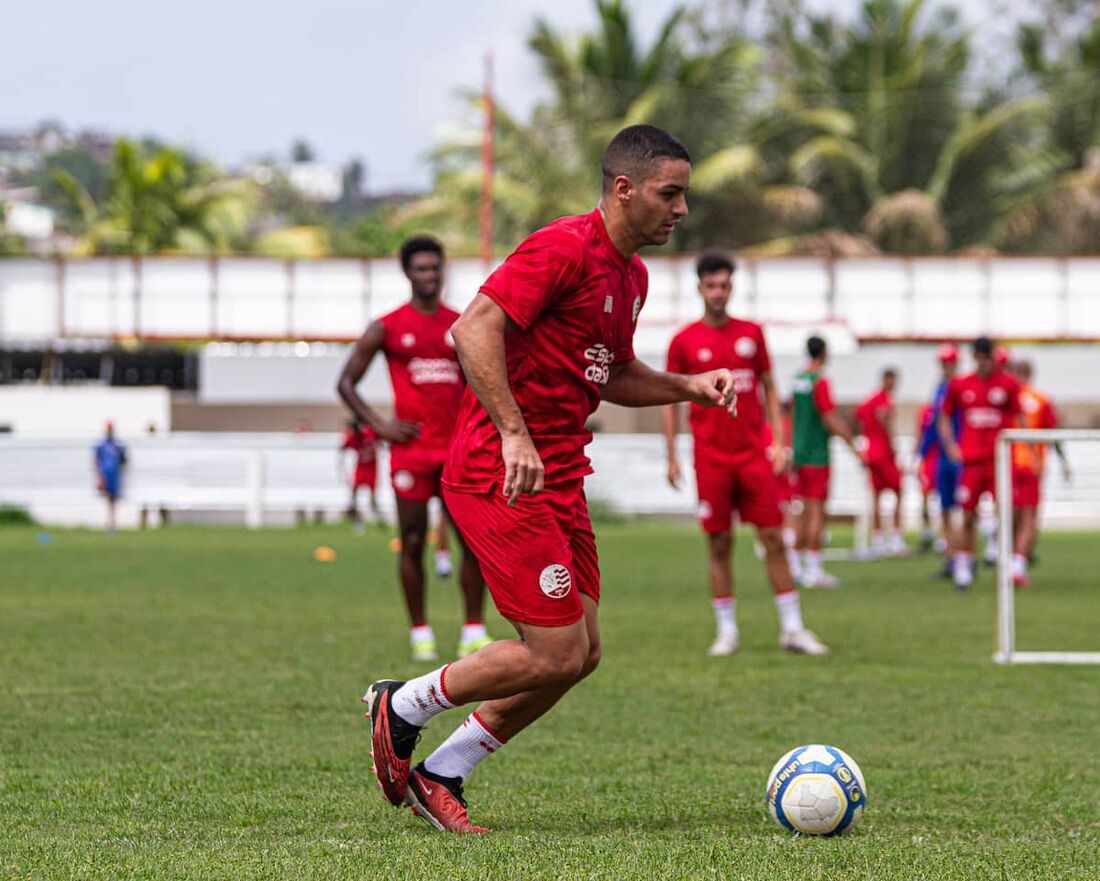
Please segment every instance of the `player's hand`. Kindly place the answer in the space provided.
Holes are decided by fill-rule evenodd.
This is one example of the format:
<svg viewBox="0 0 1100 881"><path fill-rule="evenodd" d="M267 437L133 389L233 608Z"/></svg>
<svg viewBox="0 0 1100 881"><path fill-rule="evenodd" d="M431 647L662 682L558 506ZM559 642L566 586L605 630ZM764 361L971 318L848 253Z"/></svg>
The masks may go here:
<svg viewBox="0 0 1100 881"><path fill-rule="evenodd" d="M781 474L786 470L787 464L787 451L785 445L780 442L772 444L771 451L771 461L773 474L777 476Z"/></svg>
<svg viewBox="0 0 1100 881"><path fill-rule="evenodd" d="M380 439L392 443L404 443L414 439L419 435L420 429L418 423L400 420L391 420L376 427L375 432Z"/></svg>
<svg viewBox="0 0 1100 881"><path fill-rule="evenodd" d="M724 368L687 377L686 394L689 401L706 406L721 406L727 409L730 414L736 416L736 396L731 372Z"/></svg>
<svg viewBox="0 0 1100 881"><path fill-rule="evenodd" d="M953 442L951 444L944 447L944 451L950 461L957 465L961 465L963 461L961 451L957 443Z"/></svg>
<svg viewBox="0 0 1100 881"><path fill-rule="evenodd" d="M545 468L528 433L524 431L520 433L502 435L502 456L505 468L503 491L508 498L508 505L513 507L521 494L537 495L544 488Z"/></svg>
<svg viewBox="0 0 1100 881"><path fill-rule="evenodd" d="M672 489L680 490L681 470L677 459L670 459L668 465L667 479Z"/></svg>

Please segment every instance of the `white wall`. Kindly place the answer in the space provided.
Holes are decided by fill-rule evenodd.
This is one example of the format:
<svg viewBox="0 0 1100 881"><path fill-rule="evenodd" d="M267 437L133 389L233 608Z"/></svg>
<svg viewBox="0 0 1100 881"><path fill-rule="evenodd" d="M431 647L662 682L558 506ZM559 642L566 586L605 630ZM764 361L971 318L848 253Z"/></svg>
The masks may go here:
<svg viewBox="0 0 1100 881"><path fill-rule="evenodd" d="M66 386L14 385L0 387L0 427L22 437L45 436L52 437L101 437L106 420L114 421L117 435L122 438L144 435L152 425L159 433L170 430L170 392L165 388L116 388L92 385Z"/></svg>

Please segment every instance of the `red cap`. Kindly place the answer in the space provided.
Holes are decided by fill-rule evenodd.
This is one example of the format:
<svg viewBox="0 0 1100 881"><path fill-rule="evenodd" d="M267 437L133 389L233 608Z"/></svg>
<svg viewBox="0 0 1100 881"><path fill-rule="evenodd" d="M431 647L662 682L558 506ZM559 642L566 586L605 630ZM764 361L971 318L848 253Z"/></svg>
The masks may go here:
<svg viewBox="0 0 1100 881"><path fill-rule="evenodd" d="M995 364L999 367L1003 367L1007 365L1009 361L1009 354L1007 349L1002 346L995 347L993 356Z"/></svg>
<svg viewBox="0 0 1100 881"><path fill-rule="evenodd" d="M956 363L958 359L958 349L954 344L946 343L940 346L938 350L938 360L942 363Z"/></svg>

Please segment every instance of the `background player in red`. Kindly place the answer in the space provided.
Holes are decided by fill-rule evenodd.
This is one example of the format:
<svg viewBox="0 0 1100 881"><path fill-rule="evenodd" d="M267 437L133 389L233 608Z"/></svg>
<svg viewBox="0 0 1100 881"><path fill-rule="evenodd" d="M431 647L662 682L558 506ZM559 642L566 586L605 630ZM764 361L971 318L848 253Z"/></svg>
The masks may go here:
<svg viewBox="0 0 1100 881"><path fill-rule="evenodd" d="M410 637L414 660L429 661L438 659L435 636L426 618L423 557L428 527L428 504L432 496L441 496L441 475L465 384L450 330L459 314L442 303L444 254L441 244L431 237L415 237L402 244L399 260L412 288L410 301L371 324L355 345L338 381L338 392L355 416L390 446L390 471L396 499L400 541L399 573L411 626ZM459 643L459 655L471 653L489 641L483 622L483 585L475 558L465 553L460 578L466 617ZM379 351L386 357L394 393L394 419L385 419L359 396L355 388Z"/></svg>
<svg viewBox="0 0 1100 881"><path fill-rule="evenodd" d="M636 253L643 246L664 244L685 214L690 161L684 146L662 130L647 125L626 127L609 144L603 160L603 194L597 209L586 215L562 218L529 236L489 278L453 330L469 384L445 475L445 495L457 528L477 556L496 606L515 626L521 638L496 642L469 656L409 682L377 681L368 690L376 774L386 796L394 804L406 803L440 830L484 832L469 821L461 786L474 766L544 714L599 663L599 562L582 484L591 467L583 449L591 437L584 424L602 399L628 406L657 406L687 400L732 408L734 395L729 370L717 370L691 377L653 371L634 356L633 333L647 290L647 271ZM446 708L477 701L481 705L426 761L410 770L410 757L421 727Z"/></svg>
<svg viewBox="0 0 1100 881"><path fill-rule="evenodd" d="M893 397L898 377L897 371L891 367L883 370L881 387L858 406L855 413L866 446L865 450L873 497L872 526L872 553L896 555L904 554L907 549L901 530L901 474L898 466L893 441L896 412ZM882 511L882 497L887 492L893 493L896 501L892 527L888 536L884 533Z"/></svg>
<svg viewBox="0 0 1100 881"><path fill-rule="evenodd" d="M954 551L953 576L956 586L963 591L972 584L974 576L973 553L979 499L985 491L995 496L996 491L994 462L996 439L1003 428L1015 426L1019 412L1019 382L995 365L993 341L984 336L976 339L972 350L976 365L975 372L952 380L948 386L942 409L937 417L937 425L944 455L963 468L957 496L964 516L957 538L950 543ZM956 443L951 420L955 413L961 414L961 437Z"/></svg>
<svg viewBox="0 0 1100 881"><path fill-rule="evenodd" d="M738 402L736 417L722 409L691 404L690 413L700 523L708 539L709 575L717 633L707 653L712 656L732 655L740 648L731 567L733 513L756 527L765 555L765 567L773 590L780 623L780 647L788 651L819 655L828 649L803 625L798 591L790 572L782 536L783 515L776 475L784 473L786 460L779 401L772 376L770 359L761 325L729 316L728 304L733 291L734 262L724 254L702 254L697 263L698 289L704 303L704 317L675 334L668 349L667 368L671 373L692 374L719 367L730 369ZM675 403L664 408L663 423L667 450L669 483L678 490L682 479L676 448L681 406Z"/></svg>
<svg viewBox="0 0 1100 881"><path fill-rule="evenodd" d="M1038 535L1038 515L1046 456L1046 444L1017 444L1012 445L1012 466L1014 545L1012 568L1013 582L1021 588L1030 585L1028 570ZM1034 369L1029 361L1022 360L1010 364L1010 370L1021 384L1020 397L1020 427L1032 429L1050 429L1058 427L1058 417L1049 397L1030 385ZM1061 463L1063 479L1068 483L1071 477L1068 461L1060 443L1054 443L1054 448Z"/></svg>
<svg viewBox="0 0 1100 881"><path fill-rule="evenodd" d="M354 455L349 482L350 488L350 497L348 515L357 523L360 519L358 505L358 493L361 488L368 490L371 512L375 522L380 522L381 518L376 495L377 469L377 451L376 436L357 419L353 418L346 424L340 451Z"/></svg>

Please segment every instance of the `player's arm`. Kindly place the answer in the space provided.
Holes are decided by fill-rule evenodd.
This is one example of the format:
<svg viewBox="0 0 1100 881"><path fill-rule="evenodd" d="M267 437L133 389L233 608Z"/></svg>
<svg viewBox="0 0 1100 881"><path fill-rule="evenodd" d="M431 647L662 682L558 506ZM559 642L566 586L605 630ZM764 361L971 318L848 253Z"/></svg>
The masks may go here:
<svg viewBox="0 0 1100 881"><path fill-rule="evenodd" d="M505 333L517 328L499 305L483 293L479 293L452 327L452 336L467 382L500 433L505 474L503 490L511 506L523 492L534 495L543 490L545 471L544 466L531 438L521 411L509 387L506 364Z"/></svg>
<svg viewBox="0 0 1100 881"><path fill-rule="evenodd" d="M775 474L779 474L786 468L786 448L784 444L782 417L780 402L771 371L767 370L760 372L760 380L764 395L768 421L772 430L772 466Z"/></svg>
<svg viewBox="0 0 1100 881"><path fill-rule="evenodd" d="M1072 474L1069 462L1063 446L1060 441L1054 441L1052 446L1059 459L1064 482L1068 484L1072 482Z"/></svg>
<svg viewBox="0 0 1100 881"><path fill-rule="evenodd" d="M736 398L730 371L724 368L693 375L684 375L654 370L636 358L614 369L607 383L602 390L601 397L609 402L632 407L656 406L690 401L705 406L722 406L735 413Z"/></svg>
<svg viewBox="0 0 1100 881"><path fill-rule="evenodd" d="M820 414L823 423L830 434L839 437L847 444L854 454L861 462L865 462L865 456L859 449L856 443L856 437L850 426L840 415L838 409L834 408Z"/></svg>
<svg viewBox="0 0 1100 881"><path fill-rule="evenodd" d="M383 440L398 443L406 442L416 437L420 428L414 423L398 420L387 420L359 396L356 387L365 374L384 341L385 331L381 321L374 321L356 342L340 375L337 385L338 394L355 416L368 426Z"/></svg>

